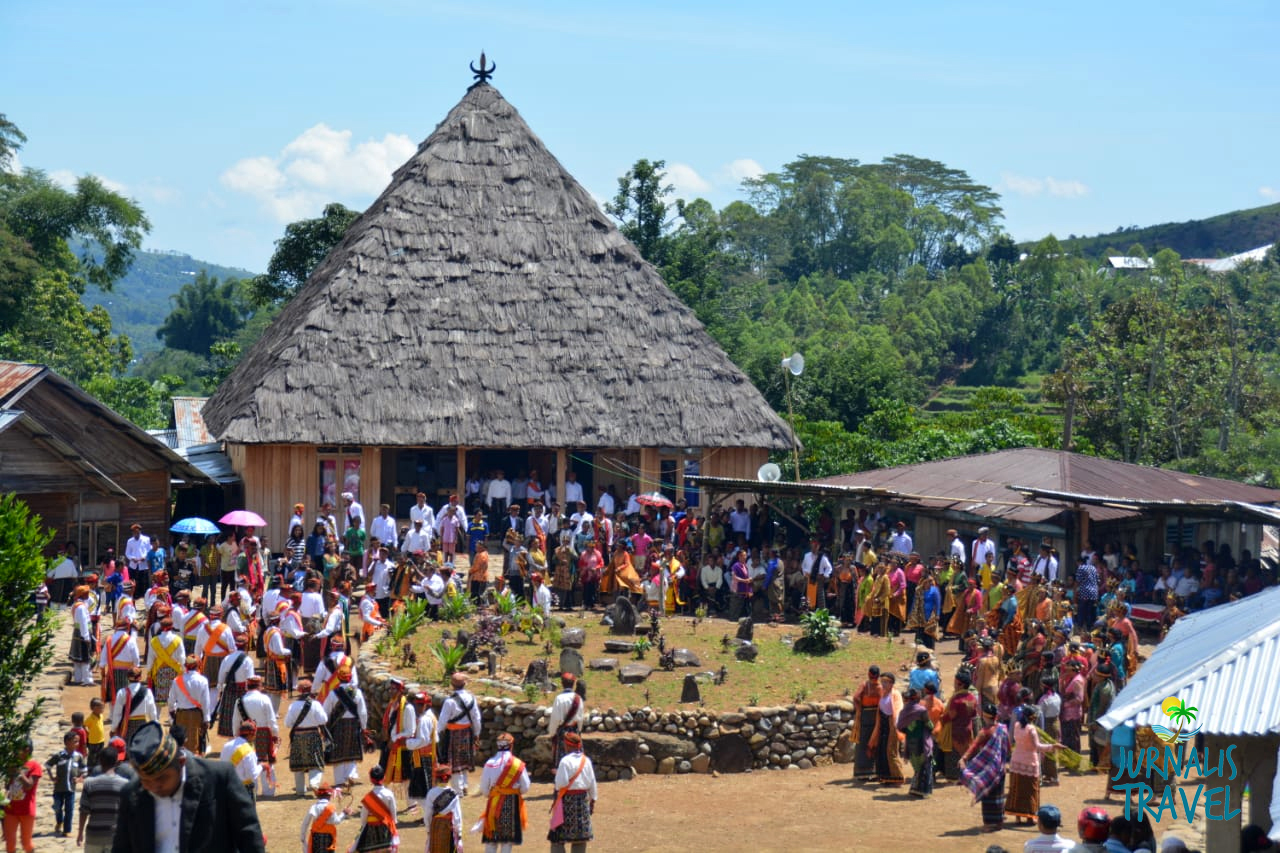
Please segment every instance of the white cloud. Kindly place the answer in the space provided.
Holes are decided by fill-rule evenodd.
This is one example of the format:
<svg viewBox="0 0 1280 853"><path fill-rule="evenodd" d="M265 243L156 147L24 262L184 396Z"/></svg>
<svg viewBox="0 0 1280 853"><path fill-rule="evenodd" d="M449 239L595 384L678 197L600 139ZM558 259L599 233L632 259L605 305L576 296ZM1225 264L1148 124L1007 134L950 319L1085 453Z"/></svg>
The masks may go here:
<svg viewBox="0 0 1280 853"><path fill-rule="evenodd" d="M665 178L672 188L672 193L678 197L689 198L698 194L706 193L712 189L712 184L701 176L693 167L683 163L675 162L667 165L665 171Z"/></svg>
<svg viewBox="0 0 1280 853"><path fill-rule="evenodd" d="M756 178L764 174L765 170L756 160L748 158L740 158L732 161L724 166L721 172L725 179L735 184L739 184L744 180Z"/></svg>
<svg viewBox="0 0 1280 853"><path fill-rule="evenodd" d="M76 189L78 178L72 171L65 169L56 169L47 173L49 178L56 184L65 189L71 191ZM107 189L118 194L128 196L129 192L127 185L100 175L95 175L99 182Z"/></svg>
<svg viewBox="0 0 1280 853"><path fill-rule="evenodd" d="M1024 176L1005 172L1002 177L1004 188L1015 195L1030 196L1039 196L1043 194L1063 198L1078 198L1089 194L1089 187L1082 182L1072 179L1062 179L1051 177L1040 178Z"/></svg>
<svg viewBox="0 0 1280 853"><path fill-rule="evenodd" d="M21 163L19 156L16 152L11 152L9 161L6 168L6 171L15 175L20 175L24 167Z"/></svg>
<svg viewBox="0 0 1280 853"><path fill-rule="evenodd" d="M221 183L227 188L256 198L274 218L285 223L318 213L322 205L338 196L348 199L375 195L387 186L393 171L416 152L416 145L406 135L389 133L380 140L374 139L352 145L352 131L335 130L322 123L309 128L285 146L277 157L263 155L241 159L221 174Z"/></svg>
<svg viewBox="0 0 1280 853"><path fill-rule="evenodd" d="M1280 200L1280 189L1269 186L1264 186L1259 189L1259 195L1270 200Z"/></svg>

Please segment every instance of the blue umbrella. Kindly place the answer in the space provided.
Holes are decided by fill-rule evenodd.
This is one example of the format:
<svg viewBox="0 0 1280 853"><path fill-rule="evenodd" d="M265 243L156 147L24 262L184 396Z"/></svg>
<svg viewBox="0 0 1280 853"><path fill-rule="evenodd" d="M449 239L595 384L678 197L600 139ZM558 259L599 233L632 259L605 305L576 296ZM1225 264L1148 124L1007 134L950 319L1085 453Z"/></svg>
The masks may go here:
<svg viewBox="0 0 1280 853"><path fill-rule="evenodd" d="M192 517L180 521L174 524L170 529L173 532L208 535L217 534L221 532L219 527L213 522L203 518L197 517Z"/></svg>

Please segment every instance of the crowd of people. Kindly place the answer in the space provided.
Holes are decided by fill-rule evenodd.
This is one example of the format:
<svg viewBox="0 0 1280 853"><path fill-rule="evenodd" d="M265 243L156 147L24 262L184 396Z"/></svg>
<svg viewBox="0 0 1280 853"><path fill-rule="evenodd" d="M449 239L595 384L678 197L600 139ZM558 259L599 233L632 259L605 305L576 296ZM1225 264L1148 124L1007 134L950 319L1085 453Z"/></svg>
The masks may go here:
<svg viewBox="0 0 1280 853"><path fill-rule="evenodd" d="M600 608L621 595L658 612L783 621L823 608L850 629L917 640L917 665L899 686L895 672L872 667L856 694L854 779L907 788L914 797L927 798L937 785L962 782L981 803L985 830L999 829L1007 819L1046 824L1039 792L1088 750L1093 768L1106 768L1112 747L1142 745L1151 733L1122 726L1108 734L1097 723L1140 662L1132 603L1163 600L1166 624L1180 613L1257 591L1274 581L1247 553L1237 563L1226 546L1179 553L1156 573L1140 569L1136 556L1113 545L1086 548L1073 572L1048 541L1034 550L1015 538L998 545L982 527L966 542L955 529L924 558L906 523L852 510L841 524L823 511L810 535L777 521L768 504L714 509L705 517L683 504L630 495L624 504L607 488L590 508L572 476L566 484L567 513L532 473L513 486L497 472L486 481L470 478L464 504L454 494L436 511L421 493L403 525L384 506L370 519L352 493L344 493L339 517L326 502L311 519L297 503L283 549L273 554L259 530L241 528L200 542L184 536L164 544L134 524L121 560L108 551L93 572L76 566L72 543L49 575L47 600L71 604L73 684L100 686L100 695L68 734L68 756L51 764L60 833L72 831L75 781L89 768L137 769L138 786L159 799L154 781L182 761L201 761L217 737L244 801L277 795L276 766L287 760L297 796L315 796L300 829L303 851L332 850L338 823L357 816L362 826L353 850L390 850L406 808L421 812L433 851L461 849L459 798L468 794L481 716L461 674L437 715L426 693L400 693L373 727L350 649L374 635L406 601L423 597L431 614L453 595L491 602L498 596L523 596L542 611ZM567 674L549 721L558 769L551 843L580 849L590 838L596 780L578 736L584 705ZM486 851L523 840L528 772L503 736L481 774ZM964 661L945 687L935 667L937 643L955 640ZM367 750L380 752L367 792L357 805L339 806L361 782L358 768ZM503 550L502 569L489 566L489 547ZM101 838L102 817L89 814L90 835Z"/></svg>

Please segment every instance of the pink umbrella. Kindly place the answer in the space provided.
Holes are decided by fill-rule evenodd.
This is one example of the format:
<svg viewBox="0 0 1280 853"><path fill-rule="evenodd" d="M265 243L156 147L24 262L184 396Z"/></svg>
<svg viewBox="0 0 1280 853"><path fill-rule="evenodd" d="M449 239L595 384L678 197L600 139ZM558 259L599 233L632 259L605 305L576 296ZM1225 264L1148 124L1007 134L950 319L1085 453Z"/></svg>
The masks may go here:
<svg viewBox="0 0 1280 853"><path fill-rule="evenodd" d="M263 527L267 526L267 522L259 515L249 510L236 510L228 513L219 519L219 523L227 525L245 527Z"/></svg>

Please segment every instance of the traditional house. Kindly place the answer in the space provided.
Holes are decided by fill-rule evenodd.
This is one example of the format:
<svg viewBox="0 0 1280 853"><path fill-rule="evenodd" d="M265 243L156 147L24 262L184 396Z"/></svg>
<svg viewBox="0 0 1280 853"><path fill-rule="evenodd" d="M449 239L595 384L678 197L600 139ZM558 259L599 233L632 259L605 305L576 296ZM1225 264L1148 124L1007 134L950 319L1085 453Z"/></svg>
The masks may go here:
<svg viewBox="0 0 1280 853"><path fill-rule="evenodd" d="M356 493L370 515L385 502L403 519L418 489L438 503L450 492L461 492L467 475L503 468L509 478L533 469L562 496L565 471L575 469L590 502L601 487L682 490L686 472L750 477L772 450L791 447L789 429L675 295L495 89L482 80L469 90L315 272L203 408L203 416L243 481L246 505L261 513L279 537L295 501L313 507L345 490Z"/></svg>
<svg viewBox="0 0 1280 853"><path fill-rule="evenodd" d="M210 481L203 473L153 437L44 365L0 362L0 490L16 493L55 532L54 548L66 541L77 543L82 562L92 564L111 547L118 552L131 524L139 523L148 535L168 538L174 485L202 484Z"/></svg>

